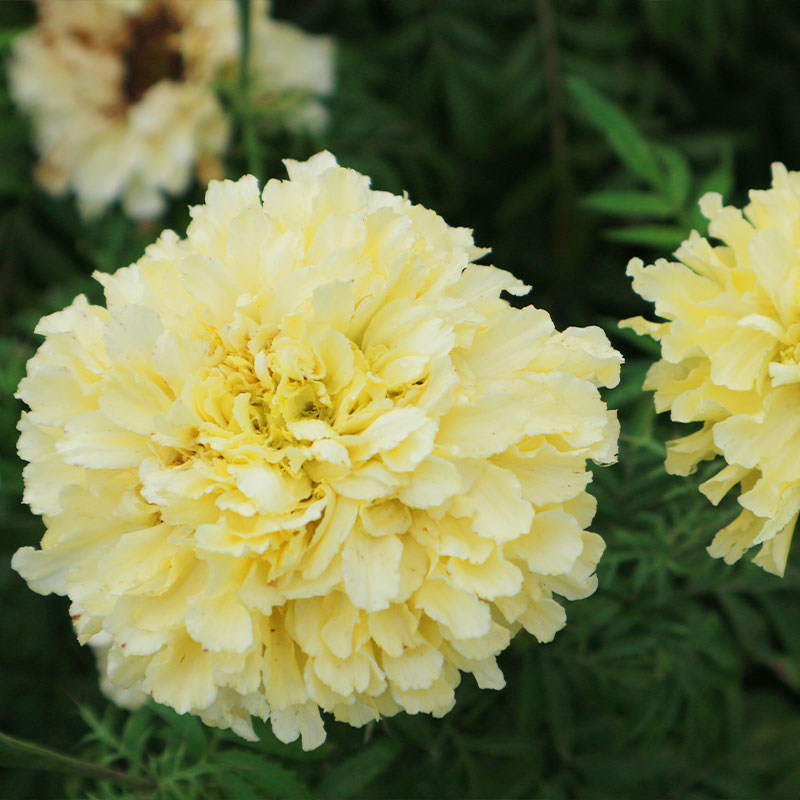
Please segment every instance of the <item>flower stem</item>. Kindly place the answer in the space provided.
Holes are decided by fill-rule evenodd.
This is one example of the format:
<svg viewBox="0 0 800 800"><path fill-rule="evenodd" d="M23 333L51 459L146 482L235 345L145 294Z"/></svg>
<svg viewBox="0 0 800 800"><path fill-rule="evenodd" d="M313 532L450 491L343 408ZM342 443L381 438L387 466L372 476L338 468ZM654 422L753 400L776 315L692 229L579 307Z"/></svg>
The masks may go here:
<svg viewBox="0 0 800 800"><path fill-rule="evenodd" d="M261 177L261 155L250 100L250 88L251 84L250 65L251 41L251 0L237 0L240 23L240 51L239 90L237 102L237 108L248 171L258 177Z"/></svg>
<svg viewBox="0 0 800 800"><path fill-rule="evenodd" d="M560 302L572 294L575 264L572 255L574 187L569 153L559 47L555 10L551 0L534 0L540 28L543 65L548 98L550 125L550 147L554 172L555 216L553 231L553 257L557 266L561 284L558 288Z"/></svg>
<svg viewBox="0 0 800 800"><path fill-rule="evenodd" d="M155 781L145 777L131 775L87 761L67 755L35 743L13 737L0 732L0 752L8 754L4 760L22 768L30 767L39 770L46 770L78 774L98 780L114 782L118 785L142 791L155 791L158 787Z"/></svg>

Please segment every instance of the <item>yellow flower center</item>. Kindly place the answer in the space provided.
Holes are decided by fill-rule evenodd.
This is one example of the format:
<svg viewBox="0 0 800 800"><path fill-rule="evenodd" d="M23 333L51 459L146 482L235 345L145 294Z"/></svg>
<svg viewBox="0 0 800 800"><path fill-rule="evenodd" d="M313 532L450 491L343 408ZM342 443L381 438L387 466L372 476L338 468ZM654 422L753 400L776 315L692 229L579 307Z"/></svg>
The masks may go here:
<svg viewBox="0 0 800 800"><path fill-rule="evenodd" d="M800 323L794 323L786 328L781 338L782 340L774 360L780 363L790 365L795 365L800 364Z"/></svg>

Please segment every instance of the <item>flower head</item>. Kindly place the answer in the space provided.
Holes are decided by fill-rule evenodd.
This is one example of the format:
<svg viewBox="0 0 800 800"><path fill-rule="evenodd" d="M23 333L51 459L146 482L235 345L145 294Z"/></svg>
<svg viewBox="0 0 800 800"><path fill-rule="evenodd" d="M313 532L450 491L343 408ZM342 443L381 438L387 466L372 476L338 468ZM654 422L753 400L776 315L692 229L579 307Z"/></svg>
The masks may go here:
<svg viewBox="0 0 800 800"><path fill-rule="evenodd" d="M141 689L181 712L198 713L205 722L252 736L251 715L270 719L277 737L314 747L324 739L320 708L355 726L400 711L446 714L462 672L471 672L482 687L499 688L505 683L495 660L521 626L545 643L566 623L556 595L573 600L592 594L603 540L585 529L595 512L585 460L607 463L615 458L618 426L596 388L617 383L621 358L597 327L557 332L543 310L512 308L499 293L524 294L528 288L502 269L470 263L483 254L467 229L449 227L436 213L394 195L369 189L369 178L342 167L326 151L303 163L287 161L290 181L270 180L260 197L255 178L211 183L204 206L195 207L185 240L169 230L131 267L96 276L105 288L107 308L89 305L83 296L38 324L45 339L17 393L31 408L21 419L19 451L27 462L25 499L47 522L41 549L21 548L12 563L36 591L68 595L81 642L103 630L112 637L107 670L112 683Z"/></svg>
<svg viewBox="0 0 800 800"><path fill-rule="evenodd" d="M195 171L202 182L223 175L219 158L227 144L229 128L227 117L214 92L214 81L224 72L234 70L238 62L240 37L235 0L68 0L38 0L39 23L15 42L9 78L14 99L33 119L37 148L42 156L36 174L38 182L54 195L73 190L84 215L95 214L119 199L130 216L147 219L163 211L164 194L175 195L186 189ZM276 93L291 88L323 93L331 89L331 47L328 39L307 36L287 24L274 22L265 16L266 3L255 1L253 7L253 52L260 54L252 66L265 103L267 88ZM318 104L310 100L295 113L318 113Z"/></svg>
<svg viewBox="0 0 800 800"><path fill-rule="evenodd" d="M676 252L678 262L659 261L647 267L637 258L627 266L636 292L654 303L656 312L665 322L648 322L639 317L623 323L660 341L662 358L649 369L644 388L653 390L658 411L670 410L675 422L702 422L700 429L668 444L667 469L677 474L690 474L700 461L722 455L727 465L699 488L715 504L736 484L742 485L739 502L743 510L736 520L719 531L708 550L711 555L735 563L749 547L762 545L754 563L782 576L800 505L800 468L792 455L800 445L800 290L800 173L789 173L782 164L774 164L772 189L750 192L750 202L743 211L723 206L719 194L707 194L700 202L701 211L710 220L709 233L723 243L715 246L695 232Z"/></svg>

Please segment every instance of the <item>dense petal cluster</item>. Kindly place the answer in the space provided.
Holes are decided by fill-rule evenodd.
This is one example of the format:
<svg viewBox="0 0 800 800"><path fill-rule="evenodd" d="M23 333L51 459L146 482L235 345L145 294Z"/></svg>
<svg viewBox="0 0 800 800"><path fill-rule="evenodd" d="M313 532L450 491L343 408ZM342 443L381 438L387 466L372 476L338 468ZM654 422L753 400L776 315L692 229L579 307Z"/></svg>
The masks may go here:
<svg viewBox="0 0 800 800"><path fill-rule="evenodd" d="M90 305L83 296L37 326L46 339L32 360L17 395L31 407L20 423L27 501L47 522L40 550L24 547L12 563L36 591L68 595L81 642L104 630L112 639L106 670L114 684L143 689L158 701L251 737L251 714L271 721L277 737L314 747L324 739L320 708L355 726L395 712L446 714L462 671L472 673L481 687L500 688L505 683L495 660L521 626L545 643L565 624L565 611L554 595L576 600L594 592L603 539L586 529L595 512L586 460L609 464L616 456L618 425L597 389L617 383L621 358L597 327L556 330L544 310L511 308L500 292L523 295L528 289L506 271L470 263L487 252L474 247L470 230L450 227L435 213L398 196L369 189L369 180L323 152L304 163L287 161L290 181L271 180L260 195L255 178L211 183L204 206L195 207L185 240L167 230L133 266L95 277L104 285L107 308Z"/></svg>
<svg viewBox="0 0 800 800"><path fill-rule="evenodd" d="M695 232L676 252L678 262L659 261L647 268L636 258L627 266L637 293L655 303L655 312L666 321L650 323L639 317L623 323L660 341L662 358L650 368L644 388L654 390L657 410L670 410L674 421L703 423L696 432L668 443L667 470L677 474L690 474L701 461L722 455L727 465L699 488L715 505L736 484L742 485L739 502L743 510L736 520L718 532L708 552L732 564L749 548L762 545L754 561L768 571L782 576L800 506L800 464L794 456L800 446L800 272L800 173L789 173L782 164L774 164L772 189L750 192L750 202L743 210L723 206L719 194L707 194L700 202L701 211L710 221L709 234L723 243L715 246Z"/></svg>
<svg viewBox="0 0 800 800"><path fill-rule="evenodd" d="M120 0L38 0L38 25L15 41L9 73L12 93L17 103L31 115L40 159L36 180L52 194L75 191L82 212L90 216L120 199L129 215L145 219L157 216L164 207L164 194L175 195L186 189L195 171L202 182L223 175L219 158L228 141L229 123L214 90L214 81L226 71L235 70L239 57L240 37L236 0ZM253 70L260 101L267 102L265 95L295 89L326 94L332 82L332 50L330 40L306 35L290 25L268 19L264 0L252 3ZM319 103L309 100L292 113L319 117Z"/></svg>

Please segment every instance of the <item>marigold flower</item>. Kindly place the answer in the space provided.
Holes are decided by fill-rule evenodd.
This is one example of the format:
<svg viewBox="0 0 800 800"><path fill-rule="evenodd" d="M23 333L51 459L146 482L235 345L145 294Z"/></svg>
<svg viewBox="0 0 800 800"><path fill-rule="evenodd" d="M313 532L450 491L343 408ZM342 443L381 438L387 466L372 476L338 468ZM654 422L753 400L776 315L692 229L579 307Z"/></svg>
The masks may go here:
<svg viewBox="0 0 800 800"><path fill-rule="evenodd" d="M19 454L27 461L25 499L47 522L41 549L21 548L12 563L36 592L68 594L81 643L103 630L113 638L107 669L111 682L148 691L156 700L250 738L252 714L270 720L277 737L315 747L324 739L320 708L355 726L401 710L443 715L452 707L461 672L472 672L481 688L505 685L495 658L521 626L545 643L565 624L565 611L554 595L573 600L592 594L604 540L585 529L594 515L586 459L609 464L616 456L618 425L597 391L618 381L621 358L598 327L555 330L547 312L512 308L499 293L524 294L528 288L504 270L470 263L487 252L474 246L470 230L450 227L435 213L402 197L369 189L369 180L323 152L304 163L286 161L291 180L268 182L260 199L256 178L211 183L204 206L195 207L185 240L166 230L138 262L111 275L100 273L108 308L89 305L83 296L37 325L46 340L31 360L17 395L31 407L20 422Z"/></svg>
<svg viewBox="0 0 800 800"><path fill-rule="evenodd" d="M224 174L219 158L228 143L228 119L214 92L214 81L222 74L238 68L240 34L235 0L68 0L38 0L39 24L16 40L9 71L11 90L16 101L32 118L40 161L36 174L39 184L54 195L74 190L82 213L93 215L120 199L127 213L138 219L154 218L164 209L164 194L177 195L186 189L195 171L202 183ZM252 38L254 84L261 102L268 102L269 95L295 88L323 94L331 90L333 53L328 38L307 36L290 25L266 18L266 2L253 2ZM319 116L319 104L309 99L294 110L295 116Z"/></svg>
<svg viewBox="0 0 800 800"><path fill-rule="evenodd" d="M719 531L707 551L733 564L751 547L762 545L754 563L773 573L783 575L800 505L800 470L793 455L798 444L800 391L800 308L797 288L800 283L800 173L788 172L782 164L774 164L772 189L750 192L750 203L742 210L723 206L720 195L710 192L699 201L702 212L710 221L709 234L723 243L714 247L696 232L676 251L678 263L660 260L647 268L635 258L627 265L635 291L655 304L655 311L665 322L649 322L639 317L621 323L660 342L662 358L649 369L644 388L654 390L657 411L670 410L673 421L703 423L698 431L668 443L666 470L683 476L694 471L700 461L722 456L727 465L699 488L715 505L736 484L742 485L739 502L744 511L730 524Z"/></svg>

